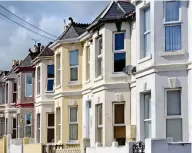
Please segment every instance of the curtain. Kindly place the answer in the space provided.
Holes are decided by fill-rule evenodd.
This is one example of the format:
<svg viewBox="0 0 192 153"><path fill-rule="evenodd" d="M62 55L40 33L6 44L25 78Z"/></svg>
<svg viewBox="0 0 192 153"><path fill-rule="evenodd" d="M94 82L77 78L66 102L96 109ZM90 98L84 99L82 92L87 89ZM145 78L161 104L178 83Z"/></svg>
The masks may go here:
<svg viewBox="0 0 192 153"><path fill-rule="evenodd" d="M148 94L144 94L144 119L151 119L151 95L149 92Z"/></svg>
<svg viewBox="0 0 192 153"><path fill-rule="evenodd" d="M78 124L70 124L69 127L69 140L78 140Z"/></svg>
<svg viewBox="0 0 192 153"><path fill-rule="evenodd" d="M70 122L77 122L77 107L70 107Z"/></svg>
<svg viewBox="0 0 192 153"><path fill-rule="evenodd" d="M32 96L32 84L27 84L26 87L26 97L28 97Z"/></svg>
<svg viewBox="0 0 192 153"><path fill-rule="evenodd" d="M166 26L165 29L165 41L166 45L165 45L166 47L166 49L165 47L166 51L173 51L180 50L181 48L181 25L178 25L174 26Z"/></svg>
<svg viewBox="0 0 192 153"><path fill-rule="evenodd" d="M146 32L150 30L150 8L148 8L144 10L144 32Z"/></svg>
<svg viewBox="0 0 192 153"><path fill-rule="evenodd" d="M70 66L78 65L78 51L70 51Z"/></svg>
<svg viewBox="0 0 192 153"><path fill-rule="evenodd" d="M166 22L174 21L178 21L179 19L179 14L180 2L178 1L167 1L166 4Z"/></svg>

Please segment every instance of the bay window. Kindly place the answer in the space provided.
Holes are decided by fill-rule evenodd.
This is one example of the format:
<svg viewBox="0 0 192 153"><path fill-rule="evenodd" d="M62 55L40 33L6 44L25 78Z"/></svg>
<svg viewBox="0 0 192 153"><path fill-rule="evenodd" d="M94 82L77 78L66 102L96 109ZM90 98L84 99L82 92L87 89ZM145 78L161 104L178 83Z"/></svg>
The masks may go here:
<svg viewBox="0 0 192 153"><path fill-rule="evenodd" d="M102 71L102 63L103 49L103 45L102 36L101 36L97 38L96 41L96 77L97 77L101 76L103 72Z"/></svg>
<svg viewBox="0 0 192 153"><path fill-rule="evenodd" d="M31 137L32 135L32 114L31 113L27 113L26 115L25 113L25 137Z"/></svg>
<svg viewBox="0 0 192 153"><path fill-rule="evenodd" d="M149 56L151 53L151 41L150 26L150 7L149 7L145 9L144 10L144 57Z"/></svg>
<svg viewBox="0 0 192 153"><path fill-rule="evenodd" d="M170 1L165 1L165 25L165 51L174 51L181 50L182 46L181 48L181 28L180 11L180 1L174 0Z"/></svg>
<svg viewBox="0 0 192 153"><path fill-rule="evenodd" d="M78 81L78 74L79 62L78 57L79 53L76 49L75 51L70 51L70 81Z"/></svg>
<svg viewBox="0 0 192 153"><path fill-rule="evenodd" d="M166 111L165 109L166 115L166 137L170 137L173 138L173 141L182 141L183 137L182 132L182 122L181 105L181 91L180 89L177 89L173 90L166 90Z"/></svg>
<svg viewBox="0 0 192 153"><path fill-rule="evenodd" d="M151 93L145 93L144 96L144 137L147 138L151 138Z"/></svg>
<svg viewBox="0 0 192 153"><path fill-rule="evenodd" d="M125 42L125 32L117 32L119 33L114 33L114 72L122 72L125 66L126 62L126 57L125 44L124 40Z"/></svg>
<svg viewBox="0 0 192 153"><path fill-rule="evenodd" d="M25 76L25 96L28 97L32 97L32 73L26 73Z"/></svg>
<svg viewBox="0 0 192 153"><path fill-rule="evenodd" d="M78 110L77 106L72 106L74 107L69 107L69 140L78 140Z"/></svg>
<svg viewBox="0 0 192 153"><path fill-rule="evenodd" d="M47 91L53 91L54 79L54 65L48 65L47 68Z"/></svg>

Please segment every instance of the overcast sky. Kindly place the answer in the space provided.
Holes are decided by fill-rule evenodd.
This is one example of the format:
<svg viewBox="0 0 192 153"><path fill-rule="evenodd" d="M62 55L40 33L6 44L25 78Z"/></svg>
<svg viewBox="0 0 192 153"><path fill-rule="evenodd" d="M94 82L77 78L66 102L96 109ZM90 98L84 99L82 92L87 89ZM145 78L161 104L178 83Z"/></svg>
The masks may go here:
<svg viewBox="0 0 192 153"><path fill-rule="evenodd" d="M48 32L54 35L59 36L63 32L64 26L64 20L68 21L69 16L73 18L75 22L89 23L111 2L97 1L86 1L82 2L78 1L77 2L73 1L69 2L68 1L52 2L35 2L37 1L31 2L5 2L1 1L0 4L8 9L12 12L43 30ZM34 45L34 41L31 39L38 39L42 44L46 45L50 40L37 35L17 25L11 21L0 15L0 69L6 70L10 70L12 63L12 59L19 59L21 60L25 58L28 53L28 49ZM54 38L39 31L31 26L26 24L12 15L1 8L0 7L0 12L23 25L29 28L50 38Z"/></svg>

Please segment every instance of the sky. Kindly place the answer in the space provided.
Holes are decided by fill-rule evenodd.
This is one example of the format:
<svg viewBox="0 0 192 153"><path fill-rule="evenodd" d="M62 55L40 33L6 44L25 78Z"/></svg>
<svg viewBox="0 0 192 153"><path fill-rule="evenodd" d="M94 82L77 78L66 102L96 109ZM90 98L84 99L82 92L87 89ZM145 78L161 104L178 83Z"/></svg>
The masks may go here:
<svg viewBox="0 0 192 153"><path fill-rule="evenodd" d="M37 27L53 35L58 36L64 31L64 22L69 23L68 17L73 17L74 22L83 23L89 23L95 19L101 12L110 2L104 1L57 1L59 2L51 1L41 1L43 2L37 1L5 1L0 1L0 4L18 16L31 23ZM35 43L32 39L37 39L42 45L47 45L51 40L44 38L33 33L19 26L1 15L0 16L0 70L10 70L12 66L12 60L14 59L19 60L23 60L27 56L29 48L33 47ZM0 13L1 13L14 20L24 26L38 33L48 37L54 40L54 37L42 32L38 30L18 19L0 7Z"/></svg>

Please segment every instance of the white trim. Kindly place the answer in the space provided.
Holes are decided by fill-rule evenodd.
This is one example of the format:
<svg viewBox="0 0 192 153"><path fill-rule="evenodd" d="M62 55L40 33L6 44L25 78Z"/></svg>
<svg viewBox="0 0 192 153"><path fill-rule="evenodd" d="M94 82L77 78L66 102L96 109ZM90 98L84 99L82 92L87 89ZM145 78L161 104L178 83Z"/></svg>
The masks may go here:
<svg viewBox="0 0 192 153"><path fill-rule="evenodd" d="M159 52L159 55L163 57L164 56L172 56L185 55L185 51L183 50L174 50L176 51L172 50L174 51L169 51Z"/></svg>
<svg viewBox="0 0 192 153"><path fill-rule="evenodd" d="M144 57L140 59L139 59L137 63L140 64L144 62L148 61L152 59L152 54L149 55Z"/></svg>

